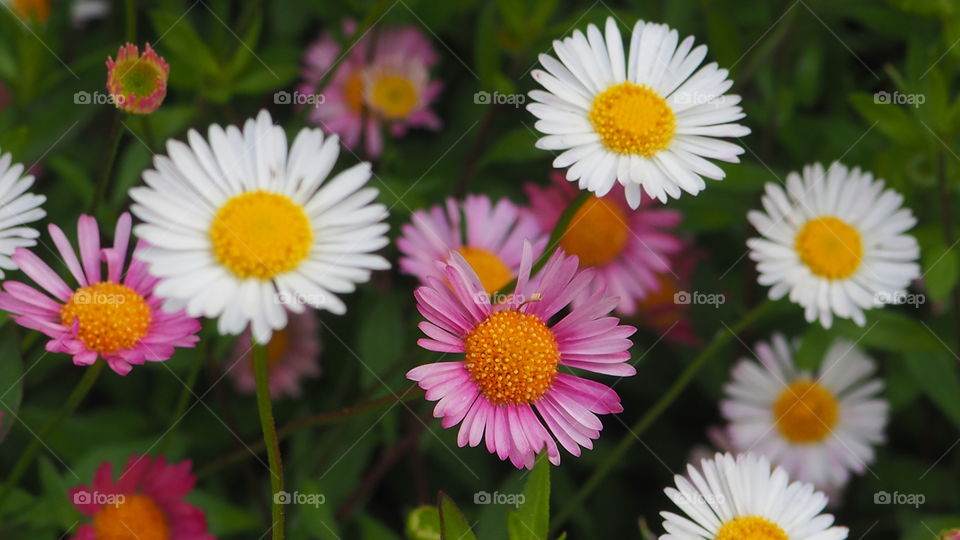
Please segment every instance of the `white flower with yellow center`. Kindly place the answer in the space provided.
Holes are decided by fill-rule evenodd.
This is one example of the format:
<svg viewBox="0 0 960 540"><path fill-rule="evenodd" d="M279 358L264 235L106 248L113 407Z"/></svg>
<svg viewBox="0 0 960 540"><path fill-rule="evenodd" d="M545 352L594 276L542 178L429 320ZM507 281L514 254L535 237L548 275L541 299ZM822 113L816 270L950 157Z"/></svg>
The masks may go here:
<svg viewBox="0 0 960 540"><path fill-rule="evenodd" d="M209 143L193 129L188 134L189 145L174 140L167 143L168 156L155 156L153 169L142 174L147 186L131 189L132 212L144 222L134 232L152 246L140 255L160 281L154 293L164 298L168 309L184 308L193 316L219 317L220 333L239 334L250 324L255 341L267 344L273 330L286 327L285 307L299 314L307 305L342 315L347 306L335 295L354 291L356 283L368 281L372 270L389 268L386 260L372 253L387 245L386 207L373 203L379 191L365 186L371 175L370 163L360 163L328 179L340 150L337 136L326 137L319 129L303 129L288 150L284 129L273 125L270 115L263 110L256 119L247 121L242 132L235 127L210 126Z"/></svg>
<svg viewBox="0 0 960 540"><path fill-rule="evenodd" d="M692 35L680 42L677 31L663 25L638 21L634 27L626 57L620 31L612 18L606 20L605 37L595 25L553 44L558 59L542 53L539 58L546 71L534 70L532 75L547 91L533 90L529 94L535 102L526 108L539 118L535 128L547 135L538 140L537 148L563 152L552 162L556 168L568 168L566 178L603 197L617 181L624 185L631 208L639 206L642 188L649 196L665 202L668 197L679 198L682 190L695 195L706 187L703 177L720 180L726 173L708 159L737 162L744 149L717 137L741 137L750 133L749 128L733 123L744 117L737 95L725 95L732 85L727 71L712 63L700 67L708 51L704 44L694 48Z"/></svg>
<svg viewBox="0 0 960 540"><path fill-rule="evenodd" d="M793 172L787 176L786 191L774 183L768 183L762 201L764 211L751 211L747 218L764 238L753 238L747 241L751 258L758 263L759 283L770 287L769 298L778 299L788 294L791 301L804 307L807 322L818 320L828 329L834 316L851 319L861 326L865 324L864 311L903 294L910 282L920 276L919 247L914 237L905 233L917 223L910 209L902 208L903 196L892 190L884 189L884 182L857 168L851 170L835 161L826 172L820 163L806 166L802 175Z"/></svg>
<svg viewBox="0 0 960 540"><path fill-rule="evenodd" d="M798 480L811 483L827 493L835 493L847 483L852 473L862 474L875 457L873 446L884 441L883 431L887 422L888 404L878 397L883 387L882 380L869 378L876 370L874 361L848 342L839 339L829 347L816 375L799 369L793 359L793 349L782 335L774 334L771 344L760 342L755 349L759 363L745 358L740 360L732 371L732 381L725 386L726 399L721 404L721 411L728 422L727 433L731 446L738 451L752 451L765 455Z"/></svg>
<svg viewBox="0 0 960 540"><path fill-rule="evenodd" d="M699 470L689 463L687 469L689 477L675 476L676 488L666 488L666 494L686 516L670 512L661 512L664 528L668 534L660 536L658 540L841 540L848 537L847 527L832 526L834 519L832 515L821 513L828 503L828 497L808 484L792 481L781 467L772 470L767 458L749 454L734 457L729 454L717 454L715 459L703 459Z"/></svg>

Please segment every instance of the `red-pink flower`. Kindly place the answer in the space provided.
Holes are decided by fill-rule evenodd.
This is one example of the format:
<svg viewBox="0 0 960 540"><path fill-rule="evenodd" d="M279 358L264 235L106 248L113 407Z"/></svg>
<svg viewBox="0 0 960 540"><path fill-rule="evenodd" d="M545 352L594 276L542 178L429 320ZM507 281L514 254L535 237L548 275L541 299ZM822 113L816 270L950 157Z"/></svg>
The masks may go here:
<svg viewBox="0 0 960 540"><path fill-rule="evenodd" d="M568 255L577 255L582 266L596 269L597 278L577 301L581 301L601 289L606 289L611 295L619 298L617 309L619 314L630 315L636 313L637 302L661 286L659 275L671 272L670 257L682 248L683 244L669 229L676 226L683 216L678 212L666 209L646 197L637 210L632 210L626 199L623 187L618 184L606 195L599 198L592 195L572 218L561 239L560 246ZM525 186L534 214L539 218L543 231L552 231L564 210L581 193L575 185L566 181L559 172L554 172L550 186L545 187L529 184Z"/></svg>
<svg viewBox="0 0 960 540"><path fill-rule="evenodd" d="M12 258L19 268L48 294L19 281L5 281L0 296L0 308L14 314L13 319L21 326L39 331L52 339L46 345L47 351L71 354L75 365L91 365L101 356L117 374L126 375L134 365L168 360L177 347L193 347L198 340L199 322L182 311L168 312L161 308L162 299L153 295L158 279L148 274L146 264L135 258L126 264L131 225L131 216L125 212L117 222L112 247L101 249L98 225L94 217L83 215L78 220L79 259L63 231L51 223L48 230L62 260L77 283L77 287L71 287L32 251L18 247ZM135 246L134 255L147 246L142 240ZM102 273L102 264L106 262L106 275Z"/></svg>
<svg viewBox="0 0 960 540"><path fill-rule="evenodd" d="M392 136L403 136L409 128L440 129L441 121L429 107L442 89L442 83L430 80L429 72L438 57L428 38L414 26L402 26L368 32L337 62L342 47L328 34L323 34L307 51L304 57L303 82L297 89L302 94L312 96L319 94L323 98L311 100L314 105L308 116L310 121L341 137L346 146L353 149L358 147L362 135L366 152L372 157L380 156L383 146L382 125L389 126ZM344 23L345 34L349 36L355 32L356 26L351 20ZM332 70L326 86L319 86Z"/></svg>
<svg viewBox="0 0 960 540"><path fill-rule="evenodd" d="M154 112L162 103L166 95L168 78L170 69L169 64L152 49L148 42L141 56L137 46L128 42L118 50L116 62L109 56L106 62L108 70L106 87L116 106L125 111L136 114L148 114Z"/></svg>
<svg viewBox="0 0 960 540"><path fill-rule="evenodd" d="M207 533L207 525L203 511L185 501L184 497L193 490L196 478L192 473L190 460L169 465L164 458L132 455L119 478L114 482L112 465L106 461L99 467L90 485L80 486L70 490L71 504L91 520L78 528L72 540L114 540L127 539L150 540L213 540L214 536Z"/></svg>
<svg viewBox="0 0 960 540"><path fill-rule="evenodd" d="M595 277L594 270L578 271L578 260L556 251L539 274L531 279L532 247L525 243L516 289L501 303L492 305L478 278L463 258L454 252L449 264L442 264L444 278L427 277L428 283L415 292L419 311L427 320L418 326L429 337L418 340L419 346L432 351L464 355L464 360L426 364L413 369L406 375L426 391L426 399L438 402L433 412L445 428L460 424L458 444L476 446L484 439L488 451L518 467L532 468L537 453L545 450L550 461L558 465L560 458L557 442L576 457L582 447L590 449L603 427L597 415L622 412L618 394L608 386L569 372L570 368L609 375L630 376L637 372L629 362L633 327L620 325L618 318L607 316L618 301L598 290L561 318L557 316L574 298L586 293Z"/></svg>

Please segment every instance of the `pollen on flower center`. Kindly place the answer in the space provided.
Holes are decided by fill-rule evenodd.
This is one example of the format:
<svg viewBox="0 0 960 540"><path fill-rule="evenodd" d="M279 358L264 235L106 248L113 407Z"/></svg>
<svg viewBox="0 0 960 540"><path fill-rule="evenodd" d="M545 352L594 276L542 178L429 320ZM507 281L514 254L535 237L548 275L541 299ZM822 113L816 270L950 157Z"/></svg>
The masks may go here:
<svg viewBox="0 0 960 540"><path fill-rule="evenodd" d="M150 497L138 494L128 494L122 496L118 495L116 504L106 504L94 515L93 524L97 540L171 540L170 527L163 511Z"/></svg>
<svg viewBox="0 0 960 540"><path fill-rule="evenodd" d="M825 216L809 220L795 237L795 248L801 260L813 274L829 280L847 279L859 268L863 253L862 238L857 229L840 219L830 216Z"/></svg>
<svg viewBox="0 0 960 540"><path fill-rule="evenodd" d="M215 258L237 277L267 280L294 268L307 257L312 244L313 234L310 222L303 208L284 195L260 190L239 194L230 199L217 211L209 231Z"/></svg>
<svg viewBox="0 0 960 540"><path fill-rule="evenodd" d="M418 90L408 78L398 75L387 74L375 78L369 95L370 105L386 118L392 120L406 118L419 102Z"/></svg>
<svg viewBox="0 0 960 540"><path fill-rule="evenodd" d="M805 379L794 382L781 393L774 403L772 413L779 431L788 441L799 444L817 443L826 438L837 423L839 415L839 405L833 393L820 384L810 380Z"/></svg>
<svg viewBox="0 0 960 540"><path fill-rule="evenodd" d="M789 537L781 527L766 518L754 516L749 516L745 517L738 517L724 523L713 540L789 540Z"/></svg>
<svg viewBox="0 0 960 540"><path fill-rule="evenodd" d="M110 282L100 282L74 291L67 303L62 307L60 313L61 323L69 328L77 321L79 339L89 350L101 353L110 353L134 347L146 334L152 321L151 311L144 298L134 290L124 285Z"/></svg>
<svg viewBox="0 0 960 540"><path fill-rule="evenodd" d="M470 332L465 339L466 368L478 386L481 393L493 404L525 404L534 402L543 396L550 388L556 375L560 353L554 334L539 317L512 309L494 312Z"/></svg>
<svg viewBox="0 0 960 540"><path fill-rule="evenodd" d="M626 246L629 236L629 230L626 214L616 202L606 198L599 198L592 196L581 207L572 218L559 244L567 254L578 256L582 267L605 265L618 257Z"/></svg>
<svg viewBox="0 0 960 540"><path fill-rule="evenodd" d="M673 111L667 101L646 85L638 85L627 81L608 88L595 97L590 108L588 118L604 144L609 150L621 154L631 154L649 157L666 148L673 138L676 127L676 119Z"/></svg>
<svg viewBox="0 0 960 540"><path fill-rule="evenodd" d="M496 254L484 249L464 246L456 250L461 254L478 276L483 287L488 294L493 294L509 283L514 278L511 271Z"/></svg>

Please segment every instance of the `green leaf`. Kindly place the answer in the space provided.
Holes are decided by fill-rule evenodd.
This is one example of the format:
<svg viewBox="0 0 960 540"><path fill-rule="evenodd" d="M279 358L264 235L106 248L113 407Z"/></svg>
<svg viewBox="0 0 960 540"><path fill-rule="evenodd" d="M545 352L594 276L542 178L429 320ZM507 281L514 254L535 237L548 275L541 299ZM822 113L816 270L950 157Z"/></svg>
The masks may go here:
<svg viewBox="0 0 960 540"><path fill-rule="evenodd" d="M208 75L218 75L220 71L220 64L213 53L192 27L189 18L162 10L157 10L151 13L152 21L157 34L163 36L162 47L168 50L168 55L177 61L171 61L172 66L171 71L188 66L198 73Z"/></svg>
<svg viewBox="0 0 960 540"><path fill-rule="evenodd" d="M543 151L533 146L539 136L526 127L519 127L498 138L497 142L490 148L481 160L482 165L509 163L523 163L542 159L546 156Z"/></svg>
<svg viewBox="0 0 960 540"><path fill-rule="evenodd" d="M932 353L926 352L904 355L906 366L923 391L952 422L960 431L960 401L956 399L960 394L960 363L951 355L945 352L938 352Z"/></svg>
<svg viewBox="0 0 960 540"><path fill-rule="evenodd" d="M883 309L875 309L868 313L865 327L858 327L848 320L835 321L837 333L842 334L862 348L876 348L888 351L900 352L923 351L943 351L943 346L939 339L927 328L912 318L906 316L890 307Z"/></svg>
<svg viewBox="0 0 960 540"><path fill-rule="evenodd" d="M405 325L397 323L404 320L402 304L406 297L394 292L375 292L373 296L364 297L363 316L366 322L358 331L355 348L363 365L360 370L362 379L366 385L379 383L384 375L401 357L405 350Z"/></svg>
<svg viewBox="0 0 960 540"><path fill-rule="evenodd" d="M956 249L952 249L943 242L938 231L931 241L922 244L922 259L924 286L932 301L939 302L948 299L960 276L960 260Z"/></svg>
<svg viewBox="0 0 960 540"><path fill-rule="evenodd" d="M451 498L441 491L438 497L438 503L441 532L441 538L444 540L478 540L460 510Z"/></svg>
<svg viewBox="0 0 960 540"><path fill-rule="evenodd" d="M61 528L68 529L76 522L77 513L67 496L68 489L59 472L47 456L41 456L38 461L40 476L40 481L43 488L44 509L57 523Z"/></svg>
<svg viewBox="0 0 960 540"><path fill-rule="evenodd" d="M824 329L820 324L814 324L809 326L802 339L795 355L795 359L797 366L801 369L813 372L817 370L821 364L827 350L833 342L834 338L829 330Z"/></svg>
<svg viewBox="0 0 960 540"><path fill-rule="evenodd" d="M550 465L545 452L539 455L535 466L529 475L523 493L523 500L516 512L510 512L508 519L511 540L546 540L549 530L550 469Z"/></svg>
<svg viewBox="0 0 960 540"><path fill-rule="evenodd" d="M876 124L876 129L896 142L912 145L916 145L918 141L924 139L926 134L921 132L917 124L906 110L898 105L883 101L883 94L878 95L862 93L855 93L850 97L850 101L867 122ZM889 92L885 95L890 96Z"/></svg>
<svg viewBox="0 0 960 540"><path fill-rule="evenodd" d="M324 495L323 504L309 504L297 505L294 509L306 523L311 537L315 537L324 540L334 540L342 537L340 527L334 513L335 505L328 503ZM302 493L313 494L325 494L319 483L313 480L305 480L298 491Z"/></svg>
<svg viewBox="0 0 960 540"><path fill-rule="evenodd" d="M0 400L0 412L2 416L0 420L0 441L2 441L14 423L21 404L23 393L23 365L20 350L14 329L9 324L0 331L0 351L4 352L0 360Z"/></svg>
<svg viewBox="0 0 960 540"><path fill-rule="evenodd" d="M409 513L406 525L406 532L408 540L441 540L441 533L440 516L437 507L428 505L424 505L416 508Z"/></svg>
<svg viewBox="0 0 960 540"><path fill-rule="evenodd" d="M499 54L500 47L497 42L496 6L490 3L480 12L474 45L474 60L477 73L480 80L480 89L491 91L494 87L496 77L500 70L499 65L500 61Z"/></svg>

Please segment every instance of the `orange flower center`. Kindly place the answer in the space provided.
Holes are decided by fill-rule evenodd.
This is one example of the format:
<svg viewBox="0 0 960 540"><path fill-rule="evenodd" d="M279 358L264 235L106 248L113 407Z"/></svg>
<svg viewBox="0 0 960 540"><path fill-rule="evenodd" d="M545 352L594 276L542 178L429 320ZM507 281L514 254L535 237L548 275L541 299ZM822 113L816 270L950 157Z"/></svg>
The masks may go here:
<svg viewBox="0 0 960 540"><path fill-rule="evenodd" d="M599 198L592 196L580 208L572 218L560 242L561 247L567 254L579 256L581 267L602 266L616 259L622 252L628 241L630 232L627 223L627 217L620 205L608 198Z"/></svg>
<svg viewBox="0 0 960 540"><path fill-rule="evenodd" d="M511 270L506 266L498 256L487 250L468 246L464 246L456 250L461 254L478 276L487 294L493 294L509 283L513 277Z"/></svg>
<svg viewBox="0 0 960 540"><path fill-rule="evenodd" d="M594 98L588 117L603 144L612 152L649 157L666 148L673 138L676 127L676 118L669 104L648 86L635 84L628 81L607 88Z"/></svg>
<svg viewBox="0 0 960 540"><path fill-rule="evenodd" d="M846 279L855 273L860 266L863 250L861 234L856 229L842 220L831 216L825 216L809 220L795 237L795 248L801 260L815 275L830 280Z"/></svg>
<svg viewBox="0 0 960 540"><path fill-rule="evenodd" d="M789 537L783 529L778 525L765 518L753 516L746 517L737 517L723 524L719 532L714 538L714 540L789 540Z"/></svg>
<svg viewBox="0 0 960 540"><path fill-rule="evenodd" d="M772 412L778 429L784 438L795 444L804 444L819 443L827 437L838 422L839 414L839 405L833 393L820 384L810 380L800 380L793 383L783 391L774 403Z"/></svg>
<svg viewBox="0 0 960 540"><path fill-rule="evenodd" d="M89 350L101 353L109 353L132 348L145 336L152 321L151 311L143 296L125 285L109 282L100 282L74 291L69 300L60 310L61 324L71 327L76 320L78 327L78 338Z"/></svg>
<svg viewBox="0 0 960 540"><path fill-rule="evenodd" d="M511 309L493 313L471 331L465 339L466 367L483 395L493 404L526 404L534 402L543 396L551 386L555 377L560 356L559 349L553 333L539 317Z"/></svg>
<svg viewBox="0 0 960 540"><path fill-rule="evenodd" d="M165 515L161 508L148 496L137 494L125 495L121 503L104 505L94 516L93 525L97 540L171 540L170 528Z"/></svg>

